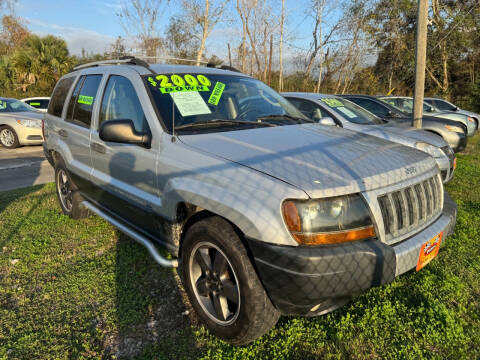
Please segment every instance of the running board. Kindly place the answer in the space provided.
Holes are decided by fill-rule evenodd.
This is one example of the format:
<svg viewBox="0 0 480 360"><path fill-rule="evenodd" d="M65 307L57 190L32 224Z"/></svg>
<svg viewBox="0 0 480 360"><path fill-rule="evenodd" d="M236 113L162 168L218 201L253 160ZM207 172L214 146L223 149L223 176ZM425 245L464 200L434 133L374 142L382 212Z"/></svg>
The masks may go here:
<svg viewBox="0 0 480 360"><path fill-rule="evenodd" d="M81 206L86 208L107 221L111 224L117 228L126 235L133 239L145 247L146 247L150 254L158 264L164 267L178 267L178 260L175 259L171 260L165 259L157 250L152 241L135 231L129 228L123 224L95 206L91 203L87 201L82 201Z"/></svg>

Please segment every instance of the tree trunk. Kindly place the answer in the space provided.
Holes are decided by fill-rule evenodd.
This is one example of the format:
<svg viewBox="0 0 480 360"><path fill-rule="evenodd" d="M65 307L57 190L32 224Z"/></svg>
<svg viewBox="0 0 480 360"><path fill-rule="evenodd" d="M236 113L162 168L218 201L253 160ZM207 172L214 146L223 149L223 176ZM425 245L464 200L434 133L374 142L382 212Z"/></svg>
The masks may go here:
<svg viewBox="0 0 480 360"><path fill-rule="evenodd" d="M283 92L283 31L285 15L285 0L282 0L282 11L280 23L280 33L279 54L279 88L278 86L279 92Z"/></svg>
<svg viewBox="0 0 480 360"><path fill-rule="evenodd" d="M246 69L246 21L242 11L242 7L241 9L239 0L237 0L237 11L239 15L242 22L242 72L245 73Z"/></svg>
<svg viewBox="0 0 480 360"><path fill-rule="evenodd" d="M209 25L209 0L205 0L205 10L203 18L202 29L202 37L200 47L197 54L196 65L197 66L199 66L201 61L205 46L206 39L208 35Z"/></svg>

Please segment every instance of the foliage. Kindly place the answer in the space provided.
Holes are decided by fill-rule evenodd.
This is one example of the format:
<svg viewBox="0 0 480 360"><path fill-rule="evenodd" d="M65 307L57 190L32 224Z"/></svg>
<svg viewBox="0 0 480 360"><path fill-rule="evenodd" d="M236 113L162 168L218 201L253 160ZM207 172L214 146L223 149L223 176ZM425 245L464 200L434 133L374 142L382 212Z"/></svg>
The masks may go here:
<svg viewBox="0 0 480 360"><path fill-rule="evenodd" d="M446 188L458 204L458 219L455 233L446 239L437 259L419 272L412 271L403 275L390 284L372 289L356 298L348 305L327 315L314 318L283 317L272 331L248 346L233 347L217 339L198 324L194 314L183 315L192 310L186 299L175 271L159 267L144 248L122 235L106 222L95 216L77 222L61 214L53 184L0 193L0 358L31 359L103 359L126 358L149 359L352 359L479 359L480 355L480 250L478 243L480 236L480 134L470 139L466 150L458 156L458 166L454 179Z"/></svg>

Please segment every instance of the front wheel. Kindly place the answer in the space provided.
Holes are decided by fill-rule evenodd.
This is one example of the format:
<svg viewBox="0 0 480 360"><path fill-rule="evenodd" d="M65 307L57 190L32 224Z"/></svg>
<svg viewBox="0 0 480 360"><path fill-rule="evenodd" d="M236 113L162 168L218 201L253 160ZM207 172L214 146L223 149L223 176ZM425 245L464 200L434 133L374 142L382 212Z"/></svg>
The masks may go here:
<svg viewBox="0 0 480 360"><path fill-rule="evenodd" d="M17 134L16 133L13 129L8 126L2 126L4 127L0 127L0 142L3 147L10 149L12 149L16 148L20 146Z"/></svg>
<svg viewBox="0 0 480 360"><path fill-rule="evenodd" d="M182 247L182 269L184 285L193 306L198 315L209 330L217 336L232 344L238 345L245 344L263 335L275 325L280 315L269 299L252 265L242 242L232 226L225 220L216 215L198 222L191 226L186 233Z"/></svg>

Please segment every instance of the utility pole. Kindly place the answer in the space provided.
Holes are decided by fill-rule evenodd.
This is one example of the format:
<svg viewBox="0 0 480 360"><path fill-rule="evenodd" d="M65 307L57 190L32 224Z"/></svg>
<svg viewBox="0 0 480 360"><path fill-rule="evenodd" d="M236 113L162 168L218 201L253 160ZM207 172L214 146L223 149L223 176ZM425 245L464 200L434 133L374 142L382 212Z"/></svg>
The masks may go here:
<svg viewBox="0 0 480 360"><path fill-rule="evenodd" d="M415 72L415 82L414 99L413 118L412 125L417 128L421 128L422 126L423 105L424 95L425 77L426 57L427 35L428 9L428 0L418 0L417 24L416 35L416 49Z"/></svg>

